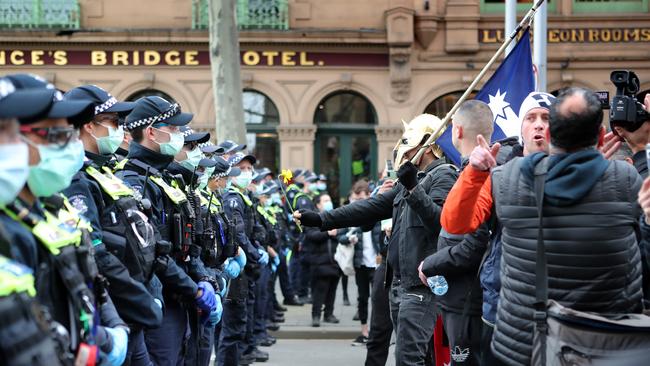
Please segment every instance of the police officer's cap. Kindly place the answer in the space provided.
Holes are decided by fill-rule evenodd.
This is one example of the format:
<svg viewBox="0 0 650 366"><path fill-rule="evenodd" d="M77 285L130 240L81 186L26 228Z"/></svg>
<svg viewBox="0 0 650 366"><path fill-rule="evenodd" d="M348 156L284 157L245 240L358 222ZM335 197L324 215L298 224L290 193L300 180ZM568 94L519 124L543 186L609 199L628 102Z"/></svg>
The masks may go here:
<svg viewBox="0 0 650 366"><path fill-rule="evenodd" d="M0 118L30 118L40 116L44 119L52 103L55 91L54 89L17 89L9 78L0 78Z"/></svg>
<svg viewBox="0 0 650 366"><path fill-rule="evenodd" d="M267 182L269 183L264 184L262 191L258 194L263 195L269 195L273 193L275 193L279 191L279 187L278 186L274 181Z"/></svg>
<svg viewBox="0 0 650 366"><path fill-rule="evenodd" d="M264 168L257 170L256 169L256 173L253 178L252 181L257 184L258 183L262 181L263 179L272 174L271 172L268 168L264 167Z"/></svg>
<svg viewBox="0 0 650 366"><path fill-rule="evenodd" d="M84 100L91 101L94 107L94 113L95 115L103 113L118 113L120 117L124 117L130 113L135 106L135 102L121 102L119 101L104 89L95 85L84 85L71 89L64 94L64 99L69 100Z"/></svg>
<svg viewBox="0 0 650 366"><path fill-rule="evenodd" d="M228 162L231 166L235 166L244 160L248 160L253 166L257 161L257 160L253 155L241 153L240 151L229 158Z"/></svg>
<svg viewBox="0 0 650 366"><path fill-rule="evenodd" d="M304 173L305 181L306 182L312 183L318 181L318 175L315 174L315 173L307 171L307 172Z"/></svg>
<svg viewBox="0 0 650 366"><path fill-rule="evenodd" d="M180 126L180 131L183 135L185 144L196 142L199 143L204 143L208 141L211 135L207 132L195 132L191 127L187 126Z"/></svg>
<svg viewBox="0 0 650 366"><path fill-rule="evenodd" d="M241 174L241 170L236 167L231 167L229 163L224 159L220 157L216 157L212 159L215 162L214 169L215 167L212 177L219 178L226 177L230 177L237 176Z"/></svg>
<svg viewBox="0 0 650 366"><path fill-rule="evenodd" d="M199 146L201 150L204 154L208 154L210 155L214 154L218 156L223 155L225 152L223 148L213 144L210 140L207 141L203 143L199 143Z"/></svg>
<svg viewBox="0 0 650 366"><path fill-rule="evenodd" d="M231 140L226 140L217 145L222 148L223 148L224 152L228 154L235 153L239 152L247 148L247 144L239 144Z"/></svg>
<svg viewBox="0 0 650 366"><path fill-rule="evenodd" d="M324 174L320 174L318 177L318 180L322 181L326 181L328 180L326 176Z"/></svg>
<svg viewBox="0 0 650 366"><path fill-rule="evenodd" d="M149 96L138 99L135 103L135 107L127 117L125 127L129 130L142 129L154 124L163 123L175 126L183 126L188 124L193 118L193 114L181 112L180 106L176 103L171 103L163 98L156 96Z"/></svg>
<svg viewBox="0 0 650 366"><path fill-rule="evenodd" d="M6 76L17 90L26 91L32 91L35 89L50 93L49 105L45 112L29 117L19 117L20 124L31 124L46 118L66 118L70 124L78 124L84 121L90 120L94 115L94 109L91 101L73 100L64 100L63 94L50 83L38 76L29 74L15 74ZM19 104L20 108L31 109L35 107L33 104ZM46 101L39 99L36 107L41 108Z"/></svg>

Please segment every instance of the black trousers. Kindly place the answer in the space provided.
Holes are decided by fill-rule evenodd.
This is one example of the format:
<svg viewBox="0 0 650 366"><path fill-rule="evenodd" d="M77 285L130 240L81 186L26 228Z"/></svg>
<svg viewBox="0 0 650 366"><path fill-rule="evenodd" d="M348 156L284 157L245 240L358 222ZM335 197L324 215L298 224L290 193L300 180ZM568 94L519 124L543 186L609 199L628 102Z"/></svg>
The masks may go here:
<svg viewBox="0 0 650 366"><path fill-rule="evenodd" d="M494 326L483 321L482 327L481 338L480 342L481 352L481 358L480 365L493 365L498 366L503 365L503 362L496 358L493 353L491 347L491 343L493 335Z"/></svg>
<svg viewBox="0 0 650 366"><path fill-rule="evenodd" d="M322 306L325 305L324 312L324 316L327 317L333 315L335 298L339 277L329 276L327 277L313 276L312 281L312 317L316 317L320 318Z"/></svg>
<svg viewBox="0 0 650 366"><path fill-rule="evenodd" d="M480 365L481 349L481 335L482 321L480 316L471 316L442 310L442 316L445 332L449 341L449 345L451 354L451 365L467 365L476 366Z"/></svg>
<svg viewBox="0 0 650 366"><path fill-rule="evenodd" d="M390 315L389 292L383 284L386 270L386 263L381 263L375 272L373 281L371 297L372 309L370 321L369 337L367 344L367 353L365 362L365 366L385 366L388 356L391 336L393 327Z"/></svg>
<svg viewBox="0 0 650 366"><path fill-rule="evenodd" d="M370 289L372 285L375 269L363 266L355 268L355 277L356 283L358 290L358 307L359 319L362 325L367 324L368 316L368 300L370 296Z"/></svg>

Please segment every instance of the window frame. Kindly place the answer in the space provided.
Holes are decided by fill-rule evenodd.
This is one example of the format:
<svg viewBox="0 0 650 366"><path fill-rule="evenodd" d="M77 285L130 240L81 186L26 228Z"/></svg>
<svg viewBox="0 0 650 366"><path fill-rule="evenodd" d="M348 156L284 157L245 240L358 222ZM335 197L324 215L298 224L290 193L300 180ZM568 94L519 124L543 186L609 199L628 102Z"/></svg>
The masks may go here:
<svg viewBox="0 0 650 366"><path fill-rule="evenodd" d="M608 1L590 1L592 2L584 1L572 0L572 8L574 14L605 13L627 13L648 12L648 0L634 1L618 1L614 2Z"/></svg>
<svg viewBox="0 0 650 366"><path fill-rule="evenodd" d="M480 14L496 14L500 15L504 14L505 10L505 1L502 3L486 3L485 0L480 0ZM532 2L530 3L517 3L517 13L520 14L526 13L532 6ZM547 2L547 11L550 13L554 13L556 10L556 4L558 0L552 0L551 2Z"/></svg>

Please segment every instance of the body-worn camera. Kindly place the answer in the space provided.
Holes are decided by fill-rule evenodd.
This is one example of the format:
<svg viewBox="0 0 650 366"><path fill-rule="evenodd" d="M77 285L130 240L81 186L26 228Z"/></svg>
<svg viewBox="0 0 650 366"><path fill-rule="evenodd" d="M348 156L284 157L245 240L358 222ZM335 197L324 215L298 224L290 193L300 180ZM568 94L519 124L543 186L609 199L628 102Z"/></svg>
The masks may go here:
<svg viewBox="0 0 650 366"><path fill-rule="evenodd" d="M616 94L612 99L610 106L610 127L615 131L613 127L616 125L624 128L628 131L633 132L640 128L644 122L650 120L650 113L644 110L643 105L636 98L636 93L638 93L640 84L639 79L633 71L625 70L615 70L610 74L610 79L616 87Z"/></svg>

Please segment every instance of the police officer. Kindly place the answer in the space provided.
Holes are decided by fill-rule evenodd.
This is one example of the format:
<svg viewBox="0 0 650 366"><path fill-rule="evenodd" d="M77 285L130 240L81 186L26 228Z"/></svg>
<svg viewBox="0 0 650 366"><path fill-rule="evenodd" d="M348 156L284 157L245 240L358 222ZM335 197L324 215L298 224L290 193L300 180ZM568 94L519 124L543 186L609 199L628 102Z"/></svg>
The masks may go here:
<svg viewBox="0 0 650 366"><path fill-rule="evenodd" d="M247 145L243 144L239 144L231 140L225 140L217 145L217 147L221 153L221 157L227 161L229 161L232 156L237 153L241 152L247 148Z"/></svg>
<svg viewBox="0 0 650 366"><path fill-rule="evenodd" d="M259 351L253 343L252 334L253 327L254 291L255 280L259 277L260 266L268 263L268 255L255 240L254 235L256 227L253 203L248 194L247 188L251 183L253 175L253 165L256 161L254 156L237 153L227 161L231 166L239 168L241 172L238 176L230 178L230 186L223 197L224 210L235 224L237 244L243 249L247 259L244 271L237 279L231 281L219 343L219 349L217 360L219 365L228 365L249 364L257 360L264 361L268 359L268 354ZM239 348L244 352L240 359Z"/></svg>
<svg viewBox="0 0 650 366"><path fill-rule="evenodd" d="M145 341L153 362L158 365L176 365L183 361L183 351L188 319L188 311L196 311L197 307L204 315L216 311L216 299L213 287L210 283L201 281L197 284L186 272L188 268L186 262L190 243L186 241L192 235L186 221L188 215L186 194L181 190L169 184L164 178L169 177L166 169L183 147L184 139L178 128L191 122L192 114L182 113L180 107L159 97L145 97L138 100L134 109L127 117L125 123L133 139L129 146L128 160L123 169L116 174L151 203L148 215L160 236L160 240L157 244L161 249L157 260L156 273L163 285L164 313L162 327L145 331ZM162 256L163 248L170 254Z"/></svg>
<svg viewBox="0 0 650 366"><path fill-rule="evenodd" d="M11 246L4 223L10 220L7 216L0 215L0 316L3 320L0 324L0 354L4 364L9 366L32 365L47 365L58 366L63 364L58 357L65 351L55 344L47 311L35 300L34 270L11 259L18 246ZM25 118L37 116L45 111L51 103L54 90L36 90L32 92L16 91L12 83L7 78L0 78L0 184L3 188L0 192L0 205L12 203L27 180L29 171L27 145L19 139L17 118ZM31 103L33 108L23 108Z"/></svg>
<svg viewBox="0 0 650 366"><path fill-rule="evenodd" d="M128 114L136 103L118 101L106 91L95 85L85 85L70 90L63 97L67 100L91 101L95 112L93 118L74 126L79 129L80 139L84 146L86 159L82 168L74 177L70 186L63 191L78 212L89 220L93 228L91 235L95 246L97 262L100 271L110 282L109 292L121 317L128 323L131 331L127 358L131 365L151 365L144 339L144 329L160 327L162 319L161 299L156 300L146 287L152 279L155 256L155 240L151 226L140 211L141 204L135 200L133 191L111 173L111 165L115 163L113 155L124 139L123 127L118 125L119 117Z"/></svg>
<svg viewBox="0 0 650 366"><path fill-rule="evenodd" d="M108 365L120 365L125 358L128 339L128 327L119 317L105 289L105 281L98 273L88 232L91 228L67 203L64 198L56 194L70 184L72 177L83 163L83 145L78 141L74 128L67 125L93 117L93 110L90 102L76 101L64 101L61 92L55 91L53 98L49 99L49 108L38 116L20 119L20 132L28 147L29 173L27 183L22 189L17 199L3 206L1 214L15 220L14 225L6 225L9 241L22 262L35 271L37 297L59 325L57 329L65 349L75 355L64 361L82 364L94 363L97 355ZM42 79L30 75L18 74L8 76L14 86L28 91L34 89L56 89ZM98 310L101 322L96 322Z"/></svg>
<svg viewBox="0 0 650 366"><path fill-rule="evenodd" d="M310 253L310 248L304 244L304 234L299 232L298 239L298 250L299 254L298 259L300 263L300 271L297 284L299 299L304 303L311 303L311 278ZM303 210L314 211L316 208L313 202L313 195L317 187L316 183L319 177L311 171L306 170L301 173L302 186L302 190L296 193L291 202L294 211Z"/></svg>
<svg viewBox="0 0 650 366"><path fill-rule="evenodd" d="M440 224L442 205L458 174L455 168L449 165L443 152L438 145L423 146L424 142L442 124L439 118L424 113L412 120L395 148L396 162L401 165L398 172L399 184L388 192L320 214L310 211L302 211L294 215L305 225L319 227L323 230L355 226L366 226L393 217L393 226L388 249L388 278L392 278L391 297L391 316L397 333L396 356L396 365L424 365L429 341L432 337L437 311L436 301L431 290L420 281L417 270L419 263L436 250ZM420 147L424 147L425 152L415 165L409 161L418 153Z"/></svg>

